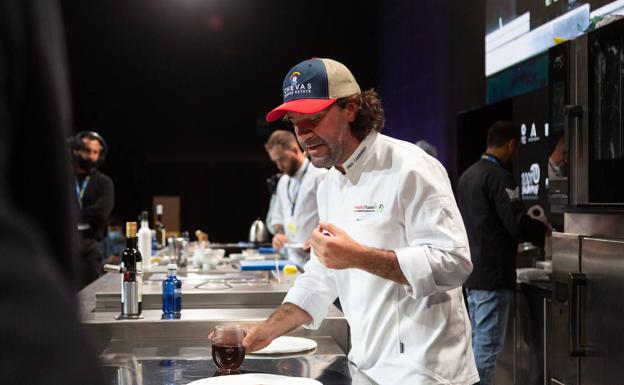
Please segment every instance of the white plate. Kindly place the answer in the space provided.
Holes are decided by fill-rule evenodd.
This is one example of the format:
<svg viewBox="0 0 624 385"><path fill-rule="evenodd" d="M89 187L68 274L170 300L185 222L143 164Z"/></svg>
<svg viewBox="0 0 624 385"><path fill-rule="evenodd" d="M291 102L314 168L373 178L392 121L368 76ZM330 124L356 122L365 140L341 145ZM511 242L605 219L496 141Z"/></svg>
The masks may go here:
<svg viewBox="0 0 624 385"><path fill-rule="evenodd" d="M248 374L230 375L207 378L195 381L187 385L322 385L322 383L316 380L307 378L282 376L269 374L257 373L246 373Z"/></svg>
<svg viewBox="0 0 624 385"><path fill-rule="evenodd" d="M317 347L316 341L306 338L286 336L282 336L275 339L266 347L258 351L249 354L280 354L301 352L313 349Z"/></svg>

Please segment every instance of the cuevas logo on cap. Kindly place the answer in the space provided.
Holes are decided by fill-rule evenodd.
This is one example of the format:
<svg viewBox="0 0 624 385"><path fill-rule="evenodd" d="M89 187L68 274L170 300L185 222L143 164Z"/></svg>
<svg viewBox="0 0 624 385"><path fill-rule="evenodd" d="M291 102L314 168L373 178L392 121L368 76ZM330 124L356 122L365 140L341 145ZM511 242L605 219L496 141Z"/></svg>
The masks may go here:
<svg viewBox="0 0 624 385"><path fill-rule="evenodd" d="M299 79L302 75L299 71L294 71L288 78L290 83L288 86L288 82L285 82L284 93L284 99L291 98L300 97L307 94L308 95L312 93L312 82L303 83L299 83ZM305 81L305 77L301 78Z"/></svg>
<svg viewBox="0 0 624 385"><path fill-rule="evenodd" d="M301 75L300 72L299 72L296 71L292 73L290 77L290 81L292 84L296 84L299 76Z"/></svg>

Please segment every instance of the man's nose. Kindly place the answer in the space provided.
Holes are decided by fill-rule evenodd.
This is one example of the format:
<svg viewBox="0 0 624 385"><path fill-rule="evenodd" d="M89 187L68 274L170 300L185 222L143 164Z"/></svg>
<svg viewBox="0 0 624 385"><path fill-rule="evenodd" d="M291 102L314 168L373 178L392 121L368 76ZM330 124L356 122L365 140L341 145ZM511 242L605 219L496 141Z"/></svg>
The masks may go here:
<svg viewBox="0 0 624 385"><path fill-rule="evenodd" d="M311 135L313 131L311 129L304 127L300 126L296 126L295 129L295 133L299 139L300 143L304 142L306 138L307 138Z"/></svg>

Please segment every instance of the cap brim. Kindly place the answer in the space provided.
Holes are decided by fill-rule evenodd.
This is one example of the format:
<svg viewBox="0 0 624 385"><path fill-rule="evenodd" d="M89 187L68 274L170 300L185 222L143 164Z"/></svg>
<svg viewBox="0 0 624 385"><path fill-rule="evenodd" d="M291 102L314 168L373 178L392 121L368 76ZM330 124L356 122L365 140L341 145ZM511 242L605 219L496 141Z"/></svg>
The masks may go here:
<svg viewBox="0 0 624 385"><path fill-rule="evenodd" d="M310 114L318 112L333 104L338 99L332 98L328 99L298 99L292 100L281 105L271 111L266 115L266 119L268 122L272 122L281 118L288 112L295 112L305 114Z"/></svg>

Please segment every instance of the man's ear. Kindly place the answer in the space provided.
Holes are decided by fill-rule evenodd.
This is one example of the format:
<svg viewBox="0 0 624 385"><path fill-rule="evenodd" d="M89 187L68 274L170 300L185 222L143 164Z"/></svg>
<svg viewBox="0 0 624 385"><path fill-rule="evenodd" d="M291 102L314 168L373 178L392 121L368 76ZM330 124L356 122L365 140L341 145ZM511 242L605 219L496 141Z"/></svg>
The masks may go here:
<svg viewBox="0 0 624 385"><path fill-rule="evenodd" d="M349 123L353 123L357 117L357 115L359 111L359 105L355 98L351 98L347 103L345 106L344 111L345 111L345 115Z"/></svg>

